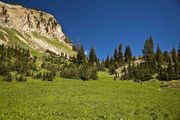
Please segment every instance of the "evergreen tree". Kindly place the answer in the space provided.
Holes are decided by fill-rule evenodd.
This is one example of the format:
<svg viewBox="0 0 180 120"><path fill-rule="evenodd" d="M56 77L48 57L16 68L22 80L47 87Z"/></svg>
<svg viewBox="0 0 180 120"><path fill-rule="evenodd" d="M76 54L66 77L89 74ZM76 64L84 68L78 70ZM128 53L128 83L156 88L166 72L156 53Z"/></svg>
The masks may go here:
<svg viewBox="0 0 180 120"><path fill-rule="evenodd" d="M86 57L84 49L85 48L81 45L80 49L78 49L77 56L77 63L80 64L84 64L86 61Z"/></svg>
<svg viewBox="0 0 180 120"><path fill-rule="evenodd" d="M89 57L89 62L90 64L94 64L97 63L97 57L95 51L96 50L92 47L90 50Z"/></svg>
<svg viewBox="0 0 180 120"><path fill-rule="evenodd" d="M150 38L146 40L143 51L144 56L143 56L146 64L146 68L147 66L150 70L152 72L156 70L155 61L154 50L154 46L152 37L150 35Z"/></svg>
<svg viewBox="0 0 180 120"><path fill-rule="evenodd" d="M164 60L164 62L168 63L171 59L168 52L166 50L163 54Z"/></svg>
<svg viewBox="0 0 180 120"><path fill-rule="evenodd" d="M130 46L126 46L125 55L124 54L126 63L130 63L128 62L132 61L132 52Z"/></svg>
<svg viewBox="0 0 180 120"><path fill-rule="evenodd" d="M172 56L172 58L174 66L174 70L175 74L178 74L179 70L179 63L177 53L175 48L173 48L171 52Z"/></svg>
<svg viewBox="0 0 180 120"><path fill-rule="evenodd" d="M180 64L180 44L179 42L178 53L178 60Z"/></svg>
<svg viewBox="0 0 180 120"><path fill-rule="evenodd" d="M167 69L167 75L168 73L167 80L171 80L172 78L171 77L174 72L173 66L171 61L169 61Z"/></svg>
<svg viewBox="0 0 180 120"><path fill-rule="evenodd" d="M114 63L117 62L118 62L118 53L117 48L115 48L114 53Z"/></svg>
<svg viewBox="0 0 180 120"><path fill-rule="evenodd" d="M111 56L110 59L110 65L114 64L114 59L113 58L115 57Z"/></svg>
<svg viewBox="0 0 180 120"><path fill-rule="evenodd" d="M158 70L160 70L160 68L163 63L162 64L163 60L163 55L161 51L160 46L158 44L156 55L157 69Z"/></svg>
<svg viewBox="0 0 180 120"><path fill-rule="evenodd" d="M114 65L112 63L109 68L109 72L111 75L116 73L116 70Z"/></svg>
<svg viewBox="0 0 180 120"><path fill-rule="evenodd" d="M176 63L177 61L177 53L175 48L174 47L171 51L173 63Z"/></svg>
<svg viewBox="0 0 180 120"><path fill-rule="evenodd" d="M110 59L108 55L105 61L105 67L108 68L109 68L110 64Z"/></svg>
<svg viewBox="0 0 180 120"><path fill-rule="evenodd" d="M120 66L122 66L124 63L124 57L122 48L122 44L120 42L118 49L118 61Z"/></svg>

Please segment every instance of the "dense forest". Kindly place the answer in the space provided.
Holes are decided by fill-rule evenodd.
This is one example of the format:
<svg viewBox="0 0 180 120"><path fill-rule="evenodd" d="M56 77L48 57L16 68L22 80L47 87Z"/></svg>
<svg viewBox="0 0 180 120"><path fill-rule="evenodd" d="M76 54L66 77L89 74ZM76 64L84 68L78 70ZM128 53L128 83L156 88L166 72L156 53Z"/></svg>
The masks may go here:
<svg viewBox="0 0 180 120"><path fill-rule="evenodd" d="M28 49L21 48L20 46L14 45L4 46L6 45L0 45L0 75L3 76L5 81L11 81L14 79L18 81L26 81L28 76L34 79L40 79L50 81L52 81L56 76L65 78L87 80L98 80L98 71L104 71L110 74L115 76L115 79L125 80L144 81L149 80L153 78L165 81L172 80L176 80L180 79L180 46L177 52L174 47L170 52L166 51L161 51L159 44L156 49L158 50L154 51L154 44L151 35L145 42L144 47L142 51L143 55L138 57L132 55L132 51L130 46L126 46L124 53L123 50L123 45L120 43L117 49L116 47L112 56L107 56L106 60L99 60L97 56L94 48L92 47L88 56L85 54L84 47L79 44L77 46L73 46L73 50L77 51L77 55L69 58L65 55L58 55L48 50L44 53L43 57L33 56L30 53Z"/></svg>

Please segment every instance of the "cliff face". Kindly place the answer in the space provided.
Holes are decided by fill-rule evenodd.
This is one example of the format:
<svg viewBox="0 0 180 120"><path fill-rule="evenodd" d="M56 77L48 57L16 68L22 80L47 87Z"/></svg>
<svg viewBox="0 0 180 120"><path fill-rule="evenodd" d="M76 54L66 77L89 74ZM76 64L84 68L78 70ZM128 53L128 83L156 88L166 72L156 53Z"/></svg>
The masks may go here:
<svg viewBox="0 0 180 120"><path fill-rule="evenodd" d="M1 43L7 44L8 42L11 37L5 34L10 34L7 32L10 32L16 34L17 39L18 39L29 47L36 50L42 50L40 51L47 50L47 49L58 54L63 54L61 53L70 54L72 53L68 53L72 50L72 45L68 39L63 32L61 27L56 20L52 15L38 10L30 9L25 8L19 5L12 5L1 2L0 3L0 26L1 26L0 30L1 34L0 43L3 44ZM60 46L57 45L59 44Z"/></svg>

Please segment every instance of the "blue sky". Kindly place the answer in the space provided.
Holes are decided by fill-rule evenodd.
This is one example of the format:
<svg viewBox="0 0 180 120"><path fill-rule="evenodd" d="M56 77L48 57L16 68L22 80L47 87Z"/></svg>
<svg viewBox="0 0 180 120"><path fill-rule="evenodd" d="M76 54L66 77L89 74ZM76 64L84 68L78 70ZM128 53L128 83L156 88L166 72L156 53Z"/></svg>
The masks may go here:
<svg viewBox="0 0 180 120"><path fill-rule="evenodd" d="M140 55L145 41L152 34L154 41L155 45L159 44L162 50L170 50L173 46L177 48L180 41L180 0L1 0L7 2L19 3L26 7L33 8L37 8L43 11L49 12L54 15L63 28L64 31L69 38L76 44L79 39L88 52L92 45L96 50L97 55L101 58L105 58L109 54L110 56L121 41L125 49L125 45L130 45L132 49L134 55Z"/></svg>

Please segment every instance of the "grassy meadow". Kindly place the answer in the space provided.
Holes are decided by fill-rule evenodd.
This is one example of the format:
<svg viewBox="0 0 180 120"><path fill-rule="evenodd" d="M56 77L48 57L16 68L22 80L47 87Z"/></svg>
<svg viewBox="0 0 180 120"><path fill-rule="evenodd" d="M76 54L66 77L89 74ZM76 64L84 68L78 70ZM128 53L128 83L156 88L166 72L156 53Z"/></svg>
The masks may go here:
<svg viewBox="0 0 180 120"><path fill-rule="evenodd" d="M68 79L58 78L51 82L39 80L31 80L30 78L25 82L18 82L14 81L10 82L7 82L0 80L0 120L29 120L95 120L160 120L180 120L180 88L175 88L161 87L161 82L155 82L149 81L142 84L136 83L132 81L127 81L113 80L113 77L108 75L104 73L99 73L99 80L84 81L78 80L72 80Z"/></svg>

